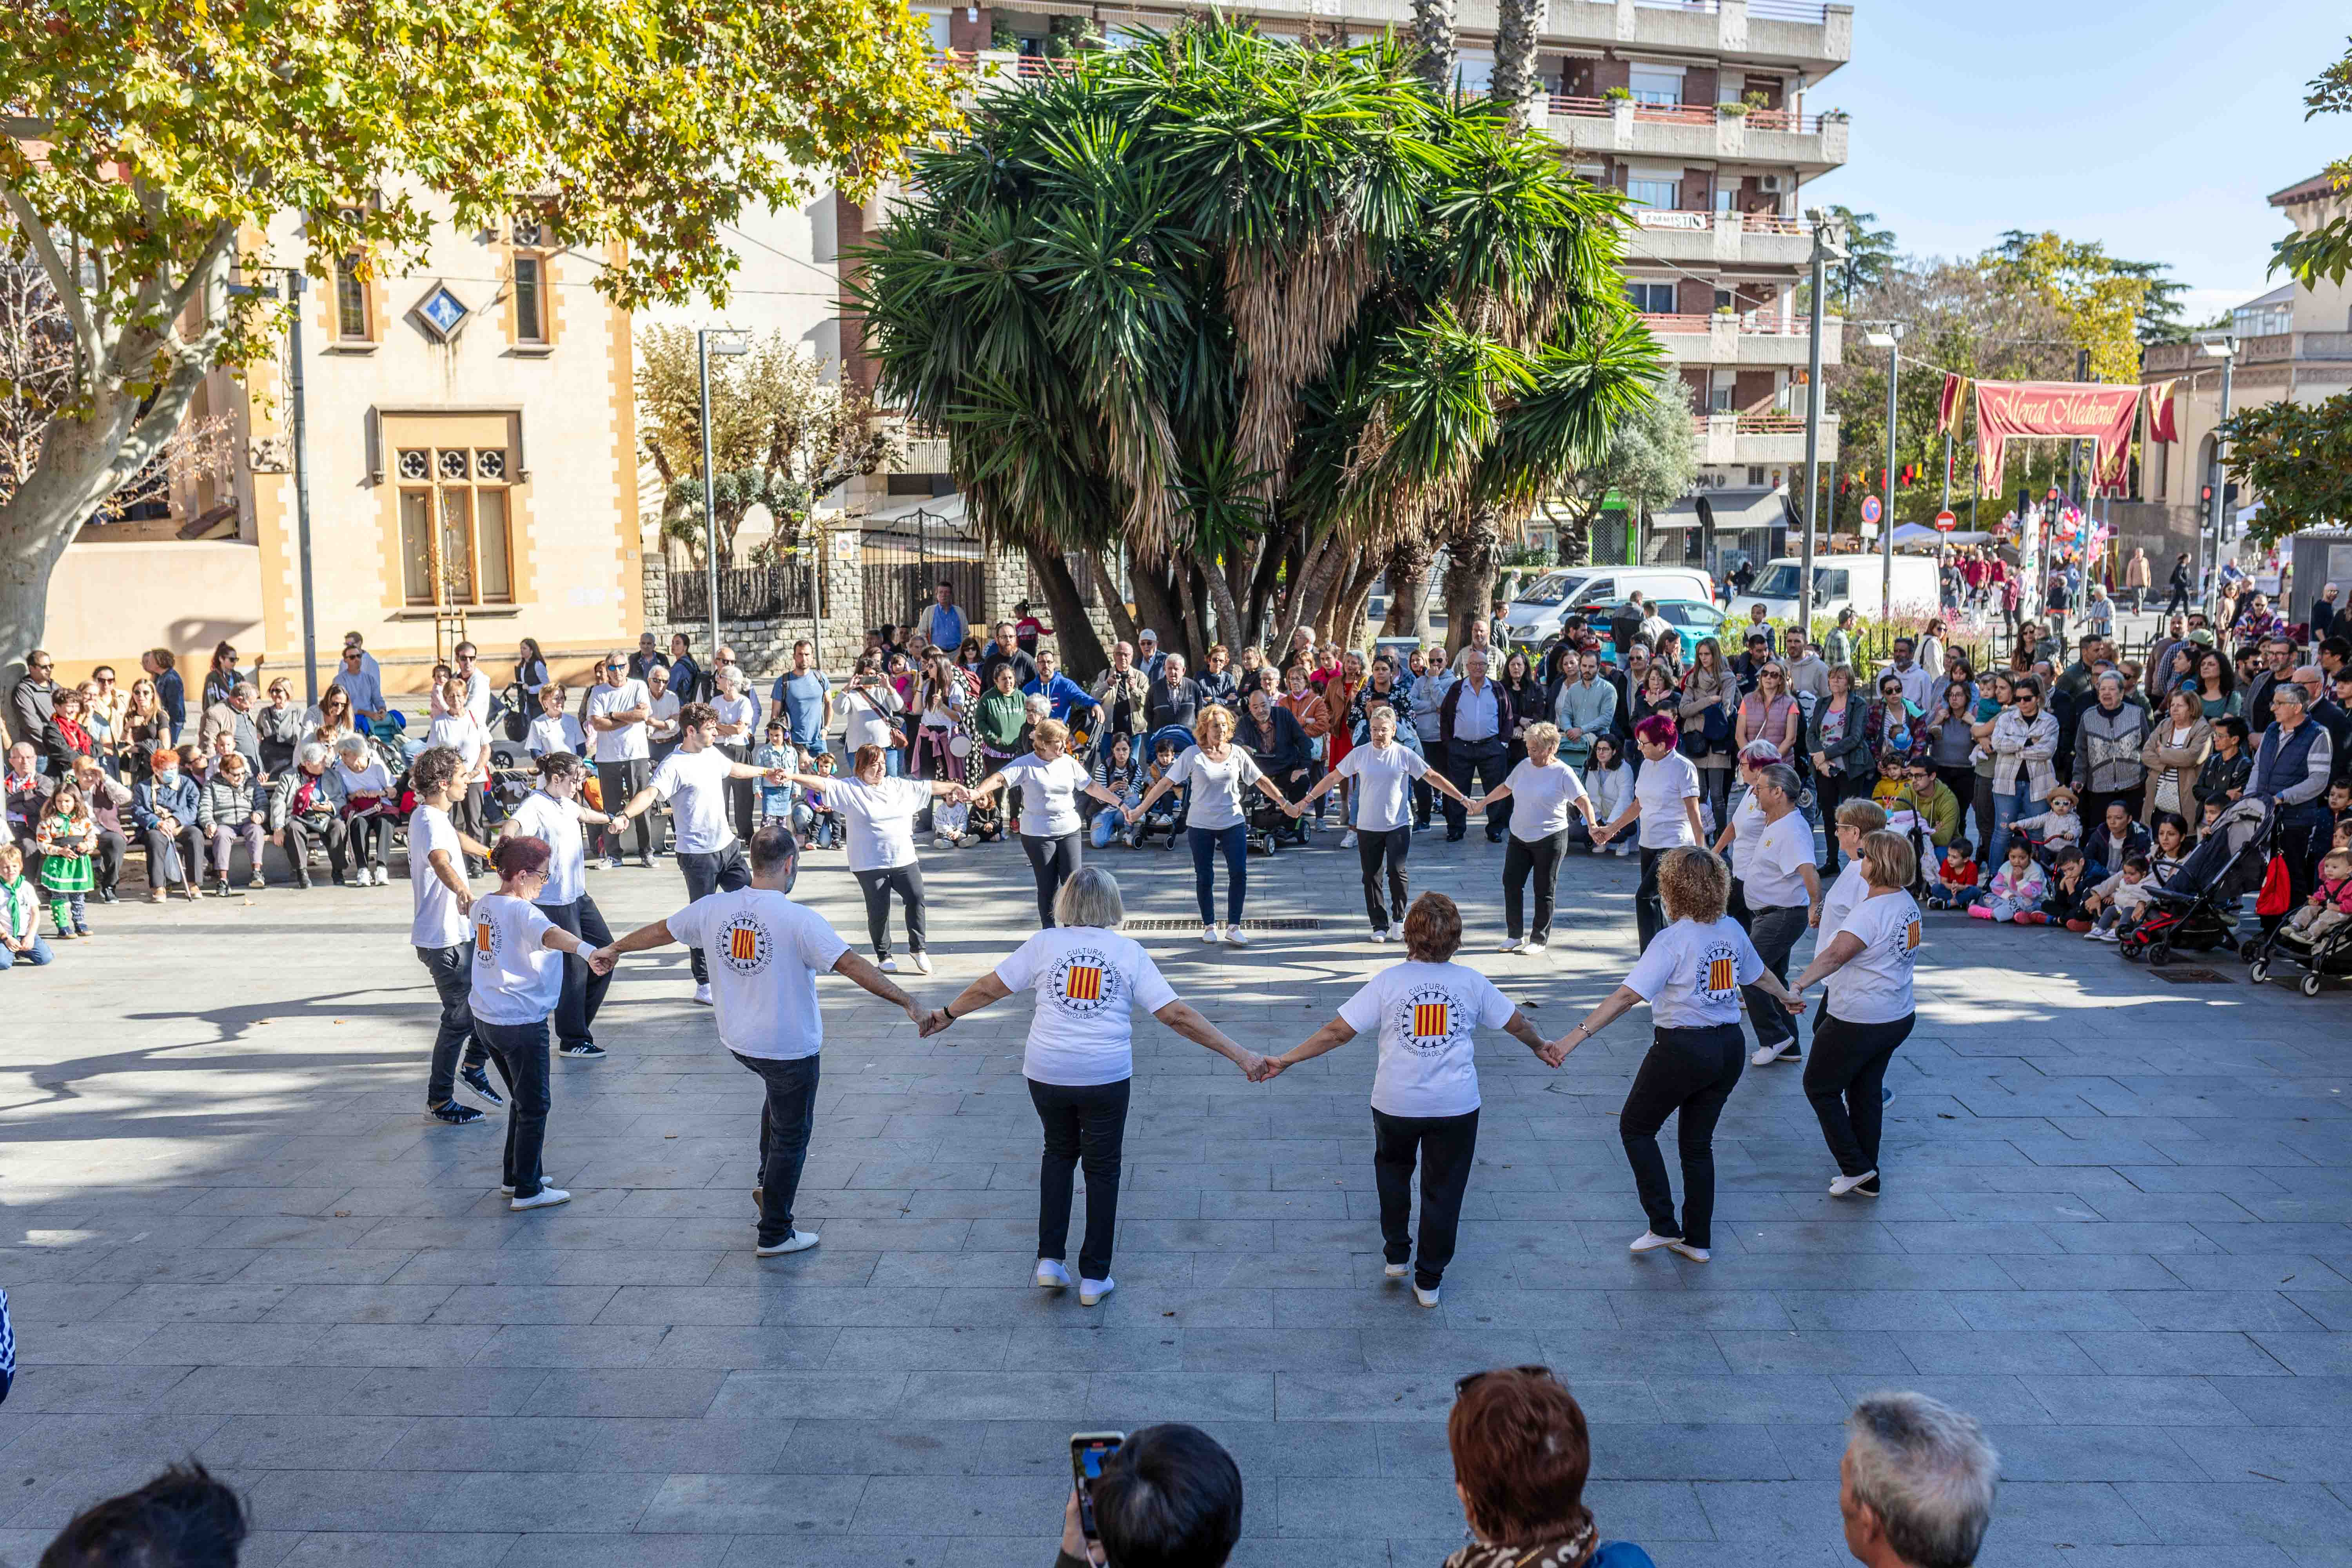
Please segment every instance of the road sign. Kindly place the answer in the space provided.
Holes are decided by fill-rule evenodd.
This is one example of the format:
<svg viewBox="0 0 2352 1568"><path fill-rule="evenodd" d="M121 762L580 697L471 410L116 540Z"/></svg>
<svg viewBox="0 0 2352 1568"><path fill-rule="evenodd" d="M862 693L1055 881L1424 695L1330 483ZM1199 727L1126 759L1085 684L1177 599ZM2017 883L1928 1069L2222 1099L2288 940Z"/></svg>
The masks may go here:
<svg viewBox="0 0 2352 1568"><path fill-rule="evenodd" d="M1957 515L1949 510L1943 510L1935 515L1934 527L1939 531L1949 531L1955 529L1957 524Z"/></svg>
<svg viewBox="0 0 2352 1568"><path fill-rule="evenodd" d="M1879 521L1883 512L1882 503L1877 496L1866 496L1862 503L1861 517L1864 523L1874 525Z"/></svg>

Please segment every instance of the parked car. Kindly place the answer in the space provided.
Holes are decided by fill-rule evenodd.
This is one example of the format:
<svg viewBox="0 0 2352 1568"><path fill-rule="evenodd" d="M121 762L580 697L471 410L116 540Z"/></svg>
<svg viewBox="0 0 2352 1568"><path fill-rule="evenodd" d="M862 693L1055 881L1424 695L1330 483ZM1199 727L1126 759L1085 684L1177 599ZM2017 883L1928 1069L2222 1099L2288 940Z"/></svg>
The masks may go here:
<svg viewBox="0 0 2352 1568"><path fill-rule="evenodd" d="M1675 629L1682 646L1682 658L1686 666L1694 657L1699 641L1709 637L1718 637L1726 617L1720 607L1710 602L1685 599L1664 599L1650 602L1650 606ZM1603 626L1617 606L1613 605L1589 616L1596 626ZM1614 645L1604 635L1601 656L1604 662L1615 662ZM1737 650L1726 648L1726 656Z"/></svg>
<svg viewBox="0 0 2352 1568"><path fill-rule="evenodd" d="M1590 566L1549 571L1518 589L1506 611L1504 633L1496 638L1516 647L1543 647L1558 638L1568 614L1579 612L1590 619L1598 612L1623 602L1632 592L1640 591L1646 601L1708 602L1714 588L1706 574L1691 567Z"/></svg>

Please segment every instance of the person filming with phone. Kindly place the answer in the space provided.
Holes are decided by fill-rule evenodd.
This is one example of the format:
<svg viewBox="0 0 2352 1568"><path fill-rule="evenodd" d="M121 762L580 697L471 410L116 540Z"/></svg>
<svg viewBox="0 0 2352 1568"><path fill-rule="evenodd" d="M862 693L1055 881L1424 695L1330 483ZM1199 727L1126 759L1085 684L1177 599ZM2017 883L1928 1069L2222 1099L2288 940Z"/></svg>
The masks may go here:
<svg viewBox="0 0 2352 1568"><path fill-rule="evenodd" d="M1074 1486L1066 1507L1065 1528L1055 1568L1137 1568L1145 1564L1181 1568L1223 1568L1241 1535L1244 1499L1241 1473L1234 1458L1208 1434L1190 1425L1170 1422L1131 1433L1076 1433L1069 1438Z"/></svg>

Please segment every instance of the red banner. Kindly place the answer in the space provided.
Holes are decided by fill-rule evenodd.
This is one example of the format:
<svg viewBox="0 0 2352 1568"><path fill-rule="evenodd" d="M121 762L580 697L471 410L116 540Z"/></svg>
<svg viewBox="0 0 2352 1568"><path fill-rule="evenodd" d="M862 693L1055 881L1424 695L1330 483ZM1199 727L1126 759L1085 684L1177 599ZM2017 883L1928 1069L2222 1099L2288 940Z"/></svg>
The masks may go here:
<svg viewBox="0 0 2352 1568"><path fill-rule="evenodd" d="M2007 441L2012 437L2038 437L2094 441L2093 483L2110 486L2121 479L2135 431L2141 391L2140 387L2071 383L2011 383L1979 382L1976 384L1979 494L1997 497L2001 493L2001 470Z"/></svg>
<svg viewBox="0 0 2352 1568"><path fill-rule="evenodd" d="M2176 396L2179 384L2179 377L2150 384L2147 388L2149 416L2147 436L2148 441L2168 443L2179 440L2176 421Z"/></svg>
<svg viewBox="0 0 2352 1568"><path fill-rule="evenodd" d="M1957 373L1947 373L1940 394L1937 430L1938 434L1957 433L1963 396L1969 379Z"/></svg>

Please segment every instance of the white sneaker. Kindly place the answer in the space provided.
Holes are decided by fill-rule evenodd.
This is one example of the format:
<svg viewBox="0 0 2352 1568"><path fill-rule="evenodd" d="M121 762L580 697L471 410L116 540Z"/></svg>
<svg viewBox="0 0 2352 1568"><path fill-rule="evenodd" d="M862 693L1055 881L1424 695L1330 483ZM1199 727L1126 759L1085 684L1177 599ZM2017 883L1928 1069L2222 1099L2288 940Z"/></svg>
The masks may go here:
<svg viewBox="0 0 2352 1568"><path fill-rule="evenodd" d="M1388 934L1389 940L1395 942L1401 942L1404 940L1404 931L1402 920L1399 920L1391 922L1389 928Z"/></svg>
<svg viewBox="0 0 2352 1568"><path fill-rule="evenodd" d="M1519 938L1510 938L1498 944L1496 951L1502 953L1517 953L1526 951L1526 943Z"/></svg>
<svg viewBox="0 0 2352 1568"><path fill-rule="evenodd" d="M786 1239L774 1245L760 1245L755 1247L755 1256L763 1258L784 1255L808 1249L818 1245L820 1238L817 1234L802 1232L795 1229Z"/></svg>
<svg viewBox="0 0 2352 1568"><path fill-rule="evenodd" d="M381 887L388 887L390 883L388 868L383 866L378 866L373 869L374 885Z"/></svg>
<svg viewBox="0 0 2352 1568"><path fill-rule="evenodd" d="M1237 923L1226 928L1223 939L1226 944L1238 947L1244 947L1252 944L1252 941Z"/></svg>
<svg viewBox="0 0 2352 1568"><path fill-rule="evenodd" d="M1107 1278L1099 1280L1081 1279L1079 1286L1079 1298L1081 1305L1090 1307L1097 1304L1115 1289L1115 1280Z"/></svg>
<svg viewBox="0 0 2352 1568"><path fill-rule="evenodd" d="M926 952L918 951L910 954L910 962L918 972L926 974L932 973L932 965Z"/></svg>
<svg viewBox="0 0 2352 1568"><path fill-rule="evenodd" d="M1359 835L1355 829L1350 828L1343 836L1340 847L1344 848L1350 848L1358 847L1359 841Z"/></svg>
<svg viewBox="0 0 2352 1568"><path fill-rule="evenodd" d="M696 1004L705 1005L714 1005L710 985L707 982L698 984L692 999Z"/></svg>
<svg viewBox="0 0 2352 1568"><path fill-rule="evenodd" d="M1692 1246L1681 1240L1668 1242L1668 1249L1677 1256L1693 1262L1703 1263L1709 1261L1711 1255L1708 1249Z"/></svg>
<svg viewBox="0 0 2352 1568"><path fill-rule="evenodd" d="M1442 1288L1422 1288L1416 1283L1413 1288L1414 1298L1419 1306L1425 1309L1433 1309L1440 1304Z"/></svg>
<svg viewBox="0 0 2352 1568"><path fill-rule="evenodd" d="M1390 940L1388 929L1384 927L1374 927L1370 934L1370 940L1377 943L1387 943Z"/></svg>
<svg viewBox="0 0 2352 1568"><path fill-rule="evenodd" d="M1791 1040L1759 1047L1751 1056L1751 1064L1760 1067L1781 1061L1794 1061L1801 1058L1795 1041Z"/></svg>
<svg viewBox="0 0 2352 1568"><path fill-rule="evenodd" d="M895 958L886 956L879 960L877 967L883 973L898 973L899 965Z"/></svg>
<svg viewBox="0 0 2352 1568"><path fill-rule="evenodd" d="M1637 1254L1644 1253L1676 1245L1678 1238L1663 1237L1646 1230L1629 1245L1629 1251Z"/></svg>
<svg viewBox="0 0 2352 1568"><path fill-rule="evenodd" d="M542 1186L539 1193L530 1197L514 1197L510 1200L509 1210L521 1211L559 1205L570 1201L571 1195L568 1191Z"/></svg>
<svg viewBox="0 0 2352 1568"><path fill-rule="evenodd" d="M1411 1265L1406 1262L1385 1264L1383 1272L1386 1278L1399 1279L1407 1277L1411 1271Z"/></svg>
<svg viewBox="0 0 2352 1568"><path fill-rule="evenodd" d="M1200 940L1205 943L1213 943L1221 941L1221 931L1218 926L1213 923L1202 925Z"/></svg>
<svg viewBox="0 0 2352 1568"><path fill-rule="evenodd" d="M1041 1258L1037 1260L1034 1279L1034 1285L1043 1289L1066 1289L1071 1285L1071 1279L1065 1265L1057 1260Z"/></svg>
<svg viewBox="0 0 2352 1568"><path fill-rule="evenodd" d="M1547 951L1549 942L1544 939L1530 938L1526 944L1525 951L1532 954L1539 954Z"/></svg>
<svg viewBox="0 0 2352 1568"><path fill-rule="evenodd" d="M1831 1195L1842 1197L1876 1180L1878 1173L1874 1169L1862 1174L1853 1176L1842 1175L1832 1180L1828 1190ZM1874 1191L1867 1195L1877 1195Z"/></svg>

